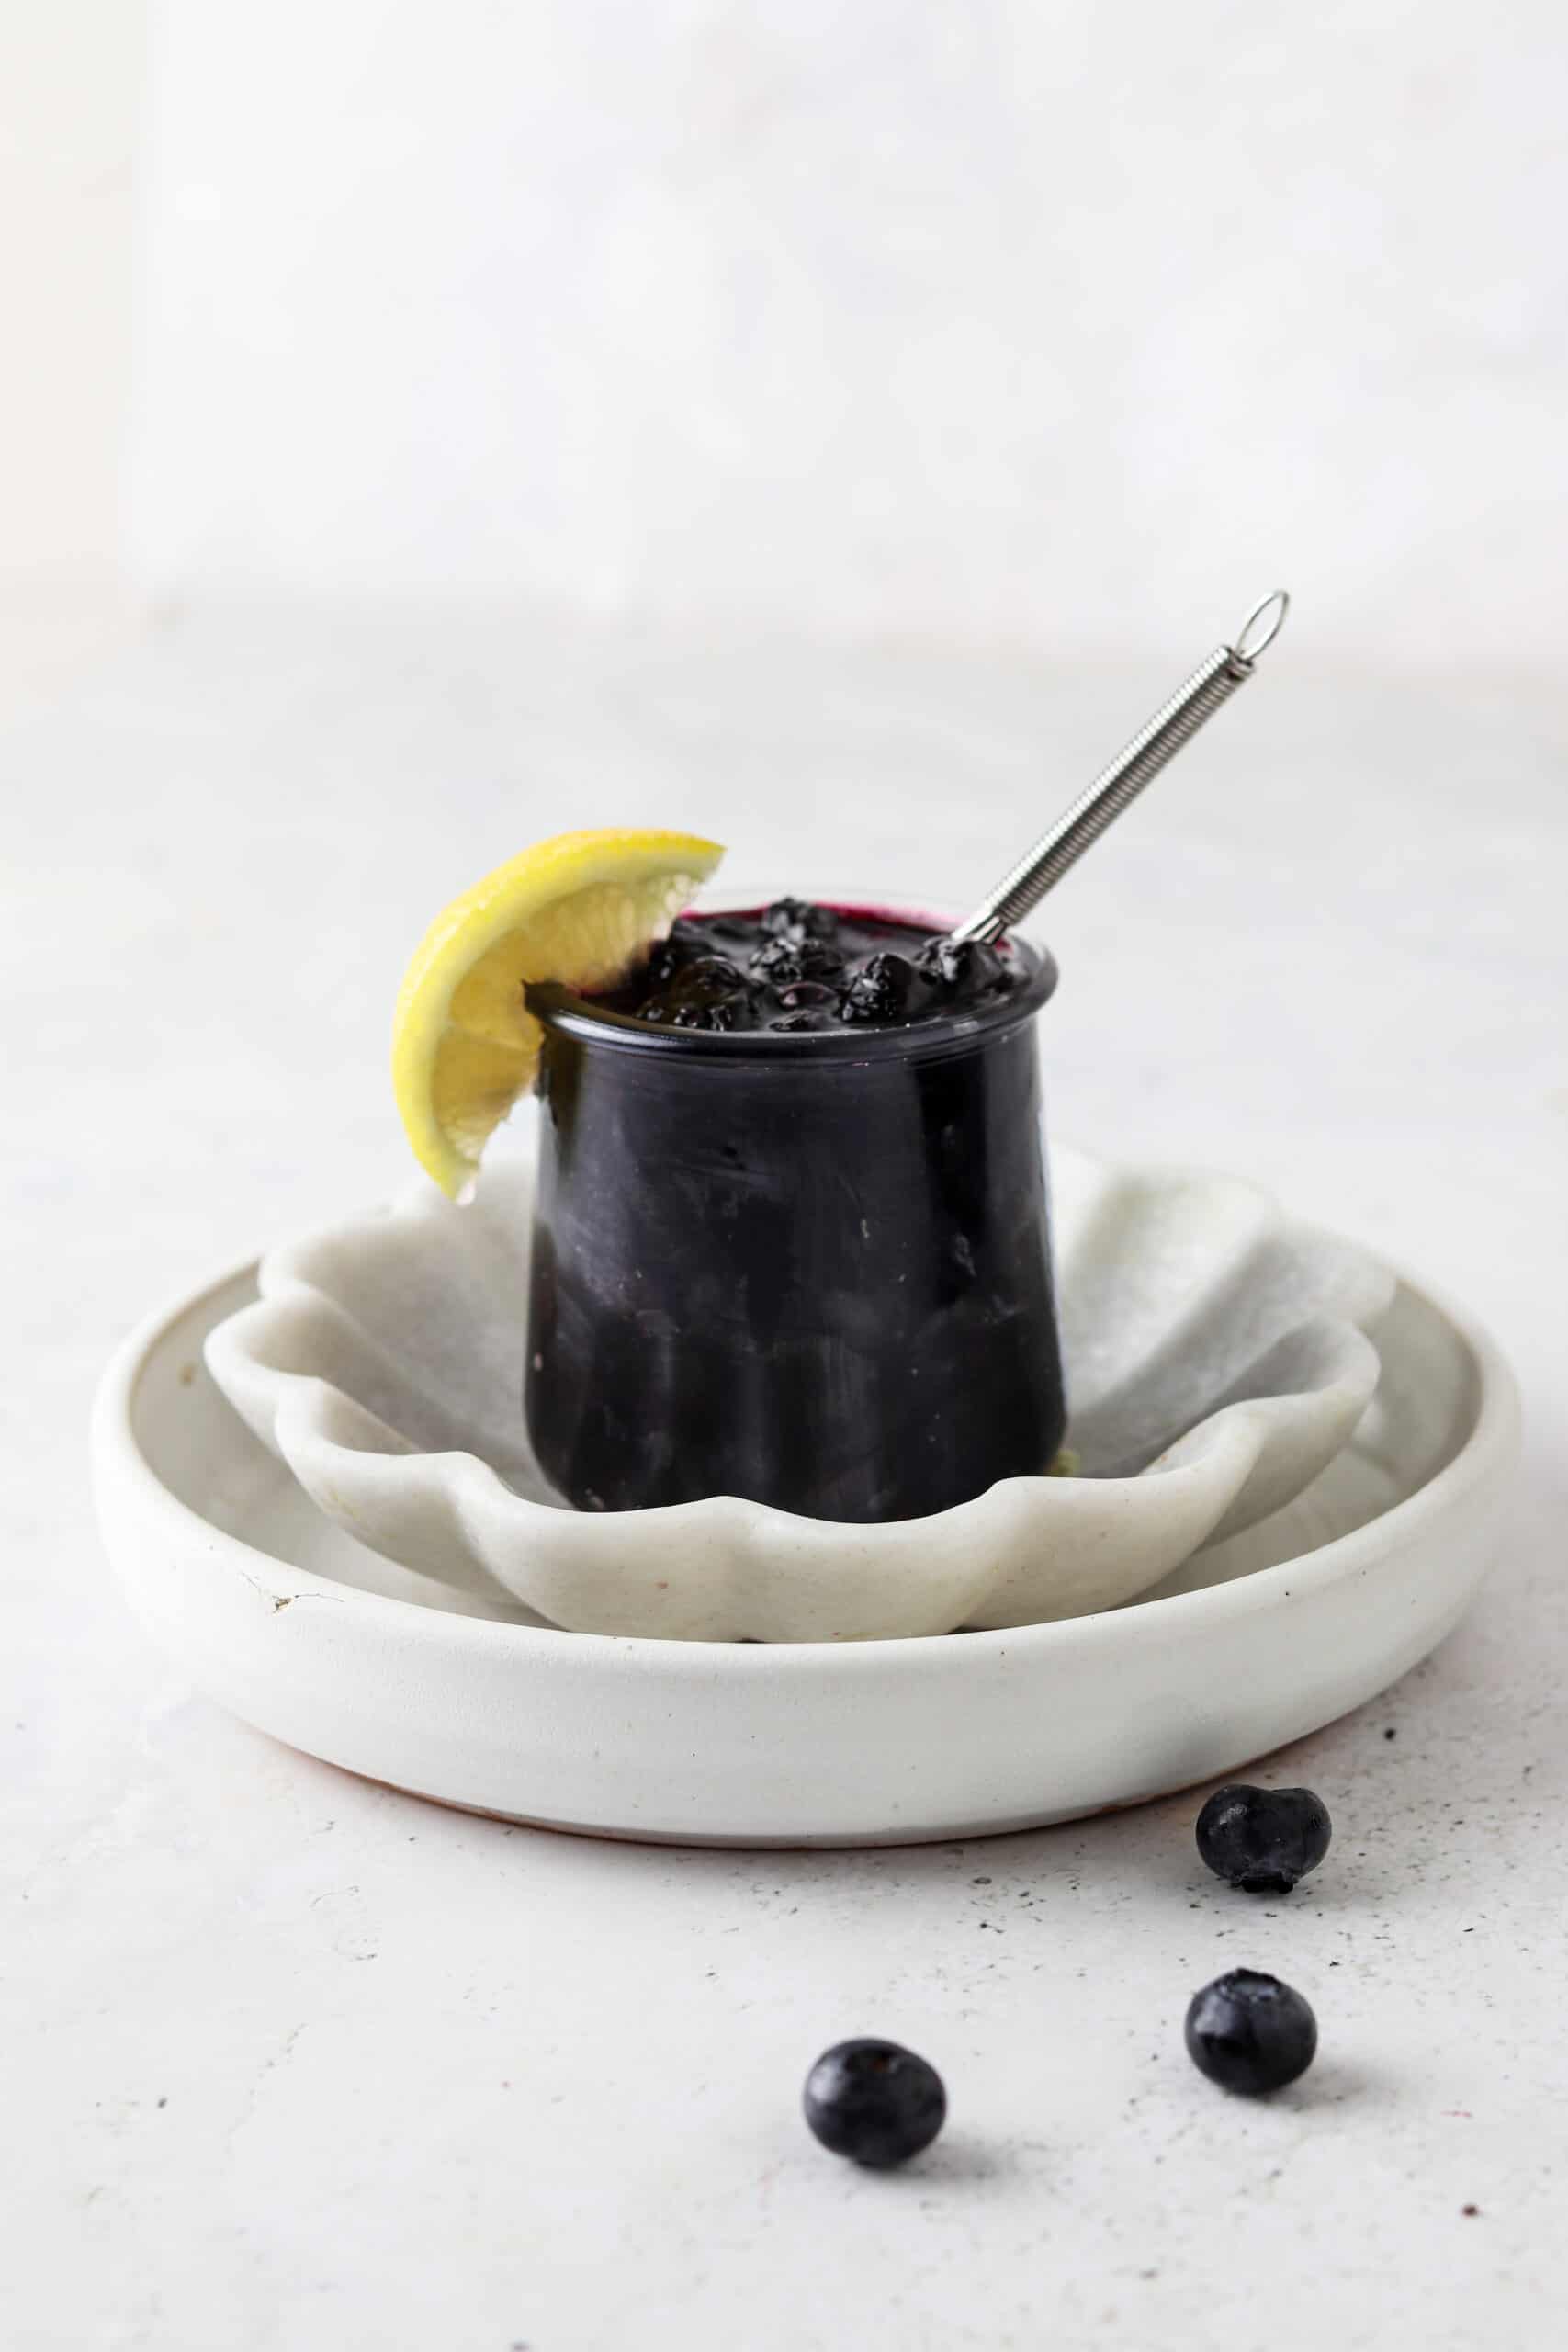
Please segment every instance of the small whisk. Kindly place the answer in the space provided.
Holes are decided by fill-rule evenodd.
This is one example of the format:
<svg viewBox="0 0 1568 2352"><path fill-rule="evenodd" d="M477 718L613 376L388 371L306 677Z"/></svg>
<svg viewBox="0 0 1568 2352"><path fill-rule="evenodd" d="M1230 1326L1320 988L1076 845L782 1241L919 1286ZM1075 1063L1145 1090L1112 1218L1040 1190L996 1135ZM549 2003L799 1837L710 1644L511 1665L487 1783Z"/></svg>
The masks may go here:
<svg viewBox="0 0 1568 2352"><path fill-rule="evenodd" d="M1259 601L1247 616L1233 644L1222 644L1190 676L1115 759L1020 860L968 919L951 934L956 942L992 941L1028 914L1156 775L1252 674L1258 659L1280 633L1289 608L1289 593L1279 588Z"/></svg>

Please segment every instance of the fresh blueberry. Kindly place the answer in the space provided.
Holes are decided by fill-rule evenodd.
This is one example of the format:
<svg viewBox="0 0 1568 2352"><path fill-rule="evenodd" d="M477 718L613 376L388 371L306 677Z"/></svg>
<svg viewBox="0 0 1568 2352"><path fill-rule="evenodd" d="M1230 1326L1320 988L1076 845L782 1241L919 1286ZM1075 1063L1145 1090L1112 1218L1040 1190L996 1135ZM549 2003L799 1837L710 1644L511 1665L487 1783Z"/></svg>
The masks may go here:
<svg viewBox="0 0 1568 2352"><path fill-rule="evenodd" d="M703 934L689 922L678 920L666 938L653 947L643 976L644 987L661 989L704 951Z"/></svg>
<svg viewBox="0 0 1568 2352"><path fill-rule="evenodd" d="M1325 1805L1313 1792L1303 1788L1269 1790L1248 1784L1232 1784L1216 1791L1202 1806L1195 1827L1199 1854L1209 1869L1234 1887L1249 1893L1285 1894L1323 1860L1330 1845L1331 1823Z"/></svg>
<svg viewBox="0 0 1568 2352"><path fill-rule="evenodd" d="M739 1026L745 1010L744 1000L739 997L680 1002L667 1016L670 1024L681 1029L711 1032L731 1032Z"/></svg>
<svg viewBox="0 0 1568 2352"><path fill-rule="evenodd" d="M748 968L753 977L775 987L785 988L804 978L807 974L802 945L784 937L770 936L764 939L750 956Z"/></svg>
<svg viewBox="0 0 1568 2352"><path fill-rule="evenodd" d="M700 944L694 952L720 952L735 956L749 952L756 944L757 924L754 917L745 913L729 915L712 915L702 918L700 923L689 918L680 918L676 927L693 933Z"/></svg>
<svg viewBox="0 0 1568 2352"><path fill-rule="evenodd" d="M897 1022L904 1012L918 980L914 966L904 956L889 951L874 954L852 975L840 999L840 1015L847 1023L883 1024Z"/></svg>
<svg viewBox="0 0 1568 2352"><path fill-rule="evenodd" d="M737 965L728 957L707 954L684 966L676 978L675 989L683 999L695 1000L743 991L745 984L743 976Z"/></svg>
<svg viewBox="0 0 1568 2352"><path fill-rule="evenodd" d="M1226 2090L1248 2096L1267 2095L1296 2079L1310 2064L1317 2048L1317 2028L1313 2010L1302 1996L1272 1975L1244 1968L1231 1971L1204 1987L1191 2001L1185 2020L1185 2045L1198 2069Z"/></svg>
<svg viewBox="0 0 1568 2352"><path fill-rule="evenodd" d="M837 992L823 982L807 980L780 990L780 1002L786 1009L792 1011L829 1011L837 1005Z"/></svg>
<svg viewBox="0 0 1568 2352"><path fill-rule="evenodd" d="M764 909L757 920L760 928L770 934L797 944L807 939L827 940L835 936L838 929L838 919L831 910L785 896Z"/></svg>
<svg viewBox="0 0 1568 2352"><path fill-rule="evenodd" d="M749 1009L747 984L739 968L727 957L705 956L684 966L660 993L654 1004L644 1007L645 1017L657 1018L679 1028L703 1030L731 1030L744 1024Z"/></svg>
<svg viewBox="0 0 1568 2352"><path fill-rule="evenodd" d="M953 992L962 989L973 998L995 988L1007 971L1004 960L996 948L984 942L957 940L944 936L931 939L917 952L916 966L932 984Z"/></svg>
<svg viewBox="0 0 1568 2352"><path fill-rule="evenodd" d="M772 936L761 943L750 956L749 968L753 976L782 990L807 980L816 981L837 976L843 970L843 957L829 944L811 938L795 939Z"/></svg>
<svg viewBox="0 0 1568 2352"><path fill-rule="evenodd" d="M858 2038L837 2044L818 2058L807 2075L804 2094L805 2119L819 2142L831 2151L870 2168L888 2168L903 2163L931 2144L941 2130L946 2115L946 2095L941 2077L927 2061L893 2041Z"/></svg>

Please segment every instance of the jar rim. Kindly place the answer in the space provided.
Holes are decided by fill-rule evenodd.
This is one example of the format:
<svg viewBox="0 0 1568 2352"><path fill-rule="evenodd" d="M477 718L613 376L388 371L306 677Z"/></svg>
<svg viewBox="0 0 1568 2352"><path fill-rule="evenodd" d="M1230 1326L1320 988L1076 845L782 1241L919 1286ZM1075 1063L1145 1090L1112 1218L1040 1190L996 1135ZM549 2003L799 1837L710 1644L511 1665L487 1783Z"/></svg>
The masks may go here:
<svg viewBox="0 0 1568 2352"><path fill-rule="evenodd" d="M794 1032L763 1030L706 1031L671 1028L608 1009L554 982L530 983L526 992L528 1009L546 1030L596 1047L716 1062L777 1061L852 1064L931 1059L964 1052L977 1038L1017 1026L1041 1010L1054 993L1059 975L1055 957L1038 944L1013 936L1008 943L1024 965L1021 983L995 999L970 1010L930 1016L909 1023Z"/></svg>

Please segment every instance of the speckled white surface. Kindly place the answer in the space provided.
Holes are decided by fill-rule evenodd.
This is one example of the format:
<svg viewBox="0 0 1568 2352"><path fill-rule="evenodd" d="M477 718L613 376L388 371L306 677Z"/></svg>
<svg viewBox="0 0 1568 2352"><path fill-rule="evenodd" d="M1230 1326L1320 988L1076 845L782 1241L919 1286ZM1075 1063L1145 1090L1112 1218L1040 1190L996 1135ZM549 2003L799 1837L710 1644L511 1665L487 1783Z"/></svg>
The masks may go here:
<svg viewBox="0 0 1568 2352"><path fill-rule="evenodd" d="M26 1124L6 1163L5 1802L6 2092L0 2335L31 2352L600 2352L600 2347L1083 2347L1458 2352L1554 2340L1565 2319L1557 2246L1568 2145L1568 2051L1556 1996L1565 1907L1565 1265L1568 801L1562 705L1486 684L1409 692L1281 662L1065 887L1050 927L1065 976L1049 1026L1053 1118L1113 1158L1210 1158L1431 1275L1490 1323L1522 1374L1529 1437L1512 1555L1467 1626L1400 1690L1269 1768L1323 1791L1339 1835L1321 1878L1287 1905L1244 1905L1201 1876L1188 1840L1196 1801L970 1849L756 1857L598 1846L438 1813L279 1750L197 1702L141 1641L111 1590L90 1523L82 1429L104 1354L148 1302L401 1179L383 1059L389 989L432 903L527 836L570 819L645 817L712 828L778 867L792 838L842 833L844 869L966 892L1166 689L1184 659L1120 674L552 637L517 624L376 633L323 615L313 630L214 629L152 643L0 745L13 860L0 942L8 1100ZM816 2050L853 2030L890 2031L928 2052L949 2077L951 2132L917 2170L886 2180L839 2169L804 2136L794 2101ZM1232 1962L1277 1968L1318 2007L1319 2064L1271 2108L1229 2104L1188 2067L1179 2032L1190 1990Z"/></svg>

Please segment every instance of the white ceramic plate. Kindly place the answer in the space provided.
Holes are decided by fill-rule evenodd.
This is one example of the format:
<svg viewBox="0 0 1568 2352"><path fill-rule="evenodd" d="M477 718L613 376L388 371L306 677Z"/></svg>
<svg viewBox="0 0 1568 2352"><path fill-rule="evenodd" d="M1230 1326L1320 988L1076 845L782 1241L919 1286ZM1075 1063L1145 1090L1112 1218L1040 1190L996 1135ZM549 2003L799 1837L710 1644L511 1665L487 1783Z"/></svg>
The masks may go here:
<svg viewBox="0 0 1568 2352"><path fill-rule="evenodd" d="M1376 1333L1384 1368L1376 1400L1351 1443L1307 1493L1266 1523L1190 1560L1156 1596L1112 1612L1015 1630L854 1644L726 1645L578 1635L527 1623L518 1603L459 1592L388 1563L328 1521L230 1408L203 1365L203 1346L214 1327L255 1295L252 1268L154 1317L127 1342L104 1379L95 1418L95 1480L107 1548L142 1619L211 1696L277 1738L354 1771L449 1804L549 1826L638 1838L737 1844L859 1844L998 1833L1134 1802L1225 1772L1358 1705L1405 1672L1455 1624L1496 1552L1517 1447L1517 1408L1510 1374L1485 1337L1406 1281Z"/></svg>
<svg viewBox="0 0 1568 2352"><path fill-rule="evenodd" d="M1089 1476L1011 1478L953 1510L876 1526L842 1526L726 1496L666 1509L604 1514L572 1512L544 1484L527 1449L520 1414L536 1119L530 1107L486 1165L476 1203L459 1210L423 1182L406 1200L273 1251L261 1262L261 1299L213 1330L206 1360L231 1402L329 1516L388 1558L483 1597L510 1592L551 1623L578 1632L719 1641L886 1638L1044 1622L1115 1606L1148 1589L1206 1543L1252 1526L1299 1493L1346 1443L1374 1390L1379 1364L1363 1329L1387 1308L1393 1280L1364 1250L1288 1217L1255 1186L1204 1171L1111 1169L1077 1152L1055 1151L1052 1162L1063 1338L1073 1413L1068 1436Z"/></svg>

